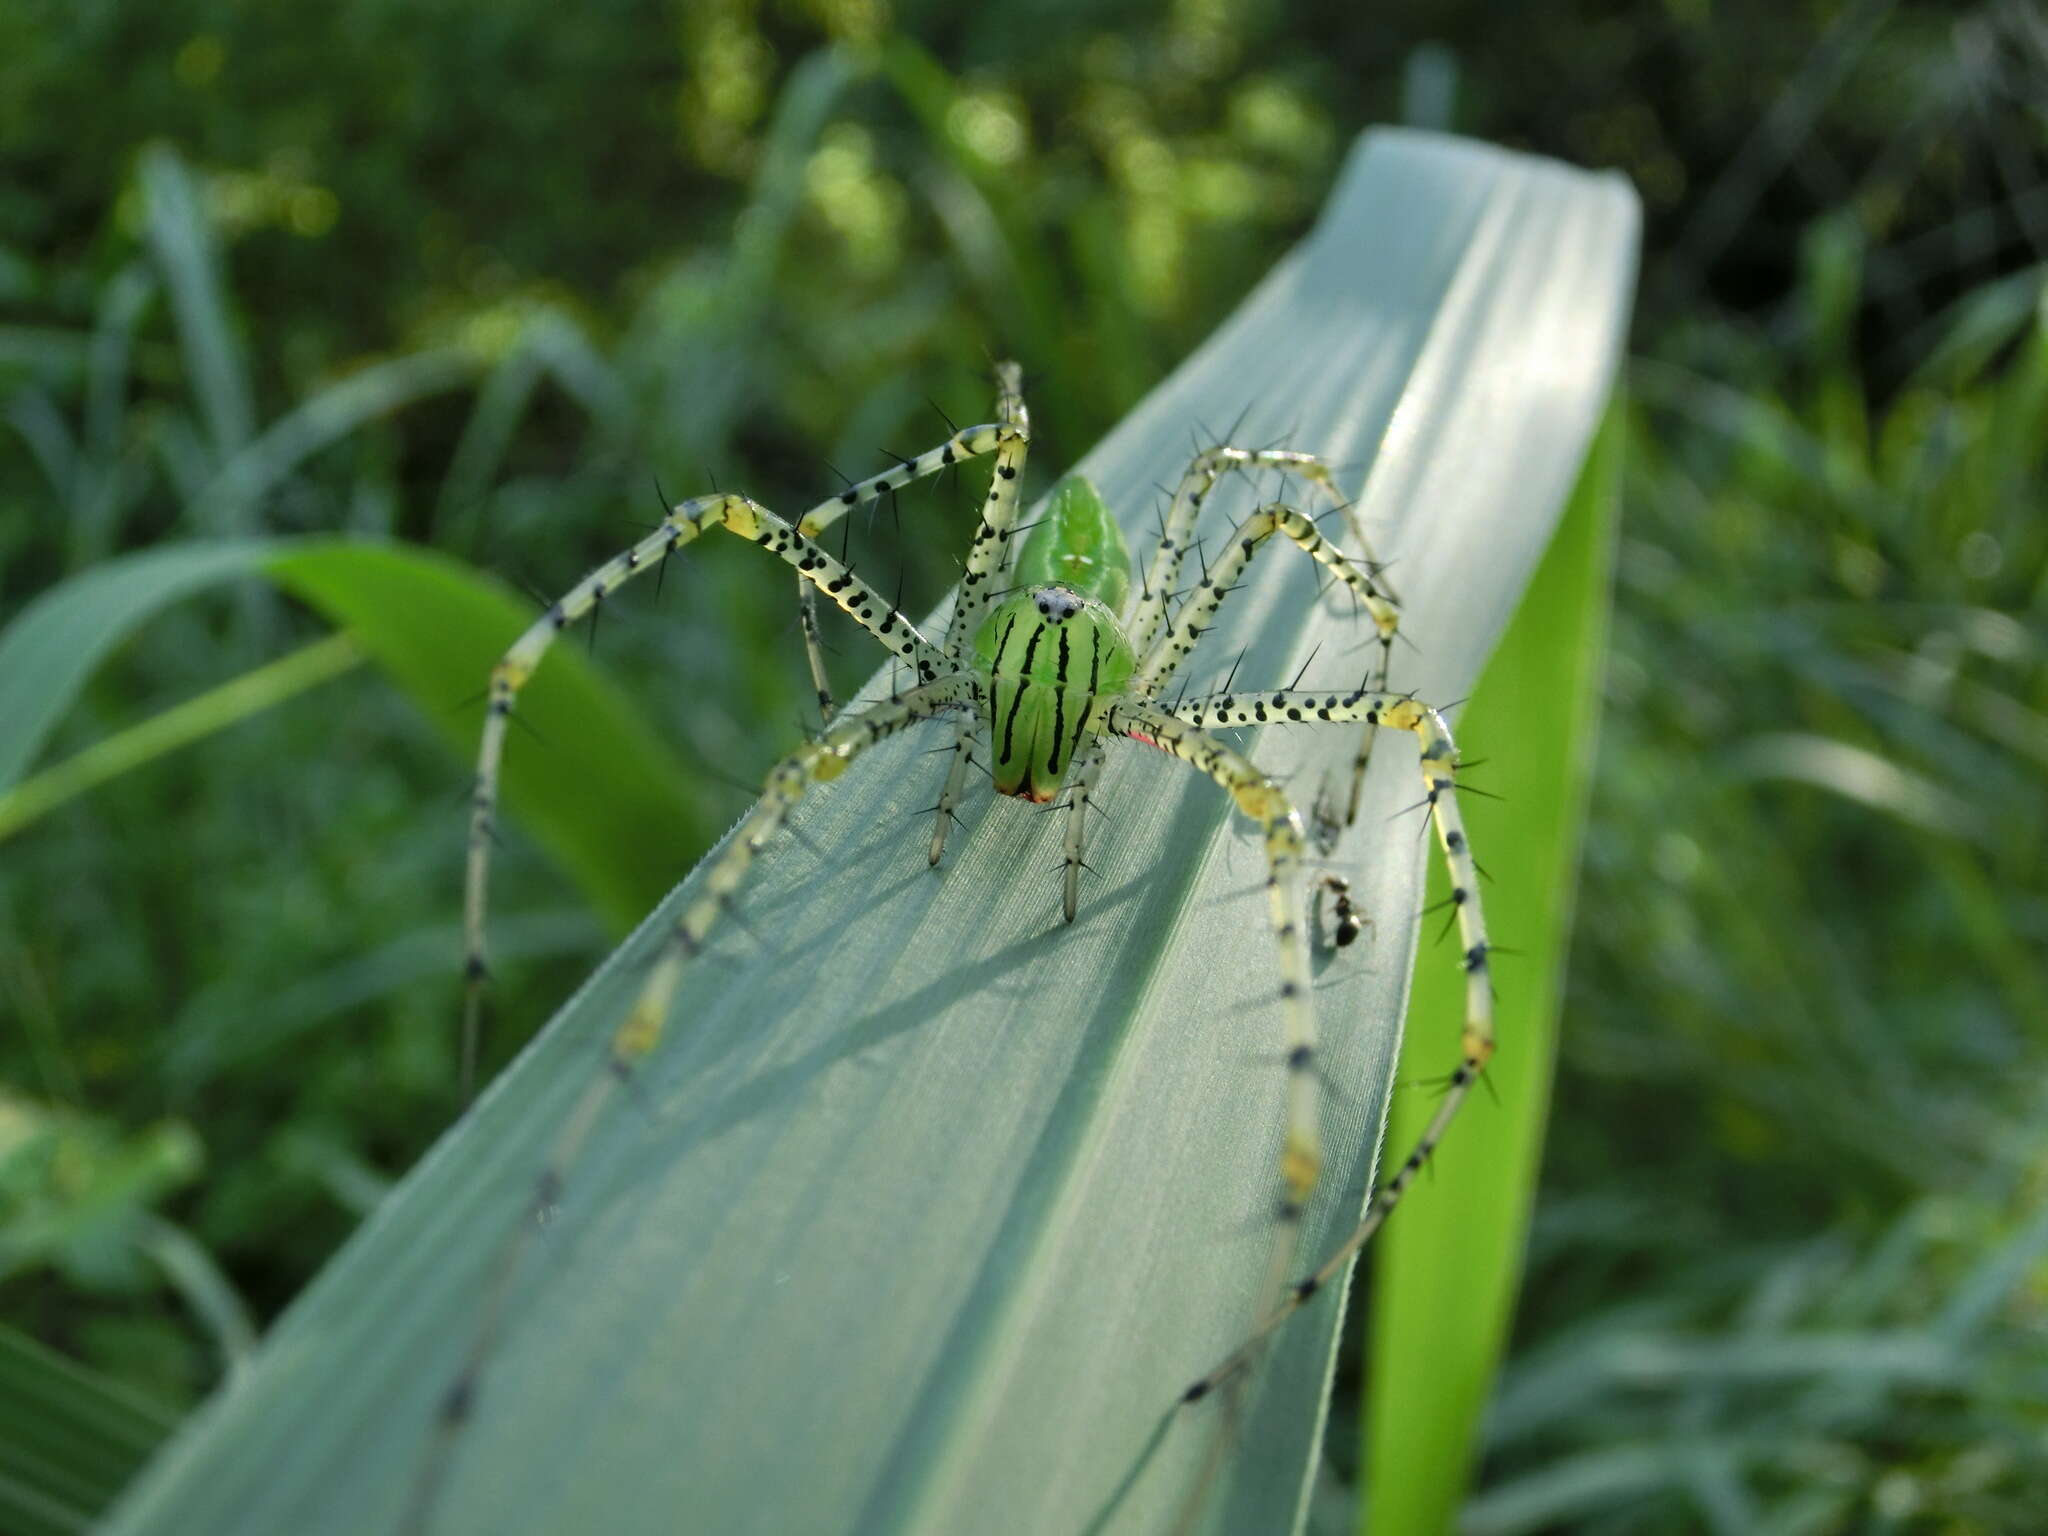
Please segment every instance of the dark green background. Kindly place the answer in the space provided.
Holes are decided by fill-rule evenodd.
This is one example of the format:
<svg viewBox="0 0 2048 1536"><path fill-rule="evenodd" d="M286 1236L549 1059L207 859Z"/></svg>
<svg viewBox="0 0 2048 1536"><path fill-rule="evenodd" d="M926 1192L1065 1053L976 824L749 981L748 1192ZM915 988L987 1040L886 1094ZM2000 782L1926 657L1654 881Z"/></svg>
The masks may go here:
<svg viewBox="0 0 2048 1536"><path fill-rule="evenodd" d="M1553 1123L1526 1298L1473 1518L1479 1530L2022 1530L2048 1490L2040 1101L2048 1007L2048 676L2043 669L2048 352L2038 306L2048 243L2048 44L2024 7L1869 4L1090 6L783 5L20 3L0 9L0 622L41 589L118 552L213 531L188 469L224 407L183 349L138 167L146 145L173 148L209 214L256 427L377 362L452 347L470 380L352 430L241 514L245 531L361 530L428 542L549 593L631 537L658 498L730 483L791 506L981 413L989 355L1026 359L1047 470L1077 455L1183 355L1308 225L1352 136L1370 123L1411 120L1630 174L1647 207L1613 659ZM361 672L61 810L0 848L0 1070L16 1132L0 1143L0 1319L176 1408L217 1379L218 1342L167 1282L149 1234L186 1233L260 1319L278 1310L453 1111L451 1017L464 766L387 686ZM782 577L708 543L667 585L608 611L597 649L711 793L707 838L799 728L808 692ZM105 670L47 762L316 636L313 616L253 594L176 610ZM450 476L482 390L548 334L609 360L617 388L571 390L569 364L508 405L501 448ZM858 536L922 601L942 590L955 555L943 489ZM582 896L513 831L495 898L506 921L578 913ZM1964 1365L1941 1373L1812 1347L1849 1335L1950 1339ZM572 952L505 957L512 983L561 997L605 944L595 917ZM93 395L90 346L128 306L132 365L112 397ZM1513 799L1514 764L1494 762L1479 782ZM841 682L865 674L869 653L847 642ZM1330 1436L1337 1485L1355 1435Z"/></svg>

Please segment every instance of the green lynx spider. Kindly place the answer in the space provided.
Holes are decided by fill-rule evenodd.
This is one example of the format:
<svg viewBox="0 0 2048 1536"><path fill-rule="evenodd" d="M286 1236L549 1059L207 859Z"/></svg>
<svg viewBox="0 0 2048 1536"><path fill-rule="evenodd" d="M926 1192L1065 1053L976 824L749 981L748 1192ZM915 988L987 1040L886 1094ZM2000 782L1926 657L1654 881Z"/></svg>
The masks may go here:
<svg viewBox="0 0 2048 1536"><path fill-rule="evenodd" d="M1252 1362L1265 1336L1310 1300L1371 1237L1433 1151L1494 1049L1486 929L1452 783L1457 748L1437 709L1385 689L1387 655L1399 617L1346 505L1342 508L1362 554L1348 557L1304 513L1276 501L1257 507L1176 607L1172 596L1204 500L1226 472L1271 468L1299 477L1337 500L1331 469L1311 453L1217 446L1196 455L1174 493L1149 567L1136 587L1122 534L1090 484L1069 476L1010 560L1030 430L1016 365L999 365L996 418L819 503L793 525L740 493L705 496L678 503L653 533L579 582L517 641L492 673L475 789L466 872L467 1036L486 974L484 904L502 750L517 695L557 636L632 579L715 526L756 542L797 570L811 665L829 715L812 600L821 591L911 670L915 685L838 718L772 768L763 795L707 869L701 896L676 920L631 1011L610 1038L607 1061L564 1121L520 1227L507 1240L463 1366L441 1401L435 1448L413 1493L411 1527L422 1527L458 1432L470 1416L497 1337L510 1280L532 1231L557 1203L580 1150L612 1098L661 1041L681 976L735 902L749 871L811 786L832 781L873 744L922 721L950 718L954 737L928 856L937 865L983 735L996 790L1044 804L1065 791L1064 916L1074 919L1090 804L1109 743L1120 738L1155 747L1210 778L1262 829L1288 1080L1277 1248L1257 1322L1243 1346L1182 1394L1191 1403ZM1320 1170L1315 1032L1310 987L1308 833L1286 791L1208 729L1291 723L1361 724L1350 810L1375 728L1414 733L1428 804L1449 871L1468 992L1460 1058L1428 1128L1352 1232L1314 1272L1289 1284L1299 1220ZM1354 690L1224 691L1166 706L1159 698L1265 540L1280 532L1357 596L1381 640L1375 676ZM818 544L817 535L847 512L960 462L991 453L995 467L945 638L934 642ZM1357 931L1341 881L1329 880L1350 935Z"/></svg>

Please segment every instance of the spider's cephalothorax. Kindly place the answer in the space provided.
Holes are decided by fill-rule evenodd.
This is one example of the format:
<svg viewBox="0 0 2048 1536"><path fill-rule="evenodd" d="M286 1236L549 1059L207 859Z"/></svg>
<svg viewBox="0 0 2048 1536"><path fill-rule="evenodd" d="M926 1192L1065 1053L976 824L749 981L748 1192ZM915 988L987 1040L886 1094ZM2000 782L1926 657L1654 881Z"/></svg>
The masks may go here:
<svg viewBox="0 0 2048 1536"><path fill-rule="evenodd" d="M597 610L619 587L717 526L748 540L795 568L807 651L828 726L772 768L762 796L704 871L694 899L676 917L638 998L610 1036L607 1060L565 1119L521 1221L507 1234L463 1367L443 1397L434 1447L412 1488L410 1527L425 1528L460 1431L473 1415L526 1243L563 1194L592 1128L666 1032L683 977L806 792L839 777L873 744L921 722L949 718L953 742L929 851L937 865L981 742L998 791L1039 802L1064 798L1064 916L1074 918L1093 793L1108 749L1127 740L1168 754L1215 782L1260 829L1277 966L1280 1063L1288 1082L1273 1277L1246 1345L1184 1393L1192 1401L1251 1360L1261 1338L1315 1295L1370 1237L1429 1157L1494 1050L1488 949L1473 860L1454 796L1455 744L1437 709L1385 687L1397 612L1347 503L1336 504L1354 552L1326 538L1314 520L1282 501L1262 504L1242 520L1186 593L1176 588L1205 500L1223 474L1265 467L1295 476L1337 501L1333 471L1313 453L1221 445L1198 452L1179 481L1141 576L1100 494L1078 475L1062 480L1028 539L1011 551L1030 432L1016 365L1002 364L995 421L959 431L938 447L826 498L792 523L739 493L698 497L676 505L652 534L583 579L528 628L493 671L472 807L465 910L469 995L465 1039L472 1040L484 965L484 897L506 727L519 693L560 631ZM1356 815L1367 745L1377 729L1414 735L1431 816L1447 867L1467 989L1461 1055L1425 1134L1377 1194L1354 1232L1311 1274L1282 1290L1301 1215L1321 1167L1304 820L1285 791L1214 730L1296 722L1360 727L1347 821ZM1166 705L1163 694L1254 557L1278 533L1353 593L1378 632L1377 667L1356 689L1225 691ZM932 639L821 546L817 536L849 511L970 458L995 461L945 636ZM916 685L834 717L813 612L821 592L911 671ZM1339 943L1359 932L1342 880L1321 881L1339 893ZM1339 821L1334 800L1317 825Z"/></svg>

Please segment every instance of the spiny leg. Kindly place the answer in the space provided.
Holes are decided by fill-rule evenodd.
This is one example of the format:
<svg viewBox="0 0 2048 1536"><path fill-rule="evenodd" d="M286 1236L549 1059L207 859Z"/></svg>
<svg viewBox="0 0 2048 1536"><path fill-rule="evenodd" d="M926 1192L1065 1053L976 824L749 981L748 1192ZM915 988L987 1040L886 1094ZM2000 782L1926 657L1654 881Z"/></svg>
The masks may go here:
<svg viewBox="0 0 2048 1536"><path fill-rule="evenodd" d="M1259 507L1237 527L1226 549L1185 600L1171 622L1148 649L1131 685L1134 693L1155 698L1207 630L1226 595L1233 590L1256 552L1276 532L1283 533L1307 554L1326 567L1356 595L1372 617L1381 639L1383 682L1386 651L1398 626L1398 612L1377 586L1370 568L1356 563L1320 532L1313 521L1297 510L1277 502Z"/></svg>
<svg viewBox="0 0 2048 1536"><path fill-rule="evenodd" d="M1344 694L1295 691L1223 694L1187 701L1173 716L1199 728L1310 722L1359 722L1371 728L1412 732L1421 743L1420 764L1430 811L1449 873L1466 977L1466 1011L1458 1065L1450 1075L1447 1091L1416 1145L1392 1177L1376 1191L1361 1222L1315 1271L1295 1283L1237 1351L1187 1390L1186 1400L1194 1401L1249 1362L1265 1337L1317 1294L1373 1236L1431 1156L1495 1050L1488 939L1477 884L1477 869L1463 829L1455 794L1456 743L1437 709L1409 697L1361 688Z"/></svg>
<svg viewBox="0 0 2048 1536"><path fill-rule="evenodd" d="M836 711L825 660L821 631L816 610L813 585L800 573L796 576L799 610L799 624L818 707L821 726L829 725Z"/></svg>
<svg viewBox="0 0 2048 1536"><path fill-rule="evenodd" d="M799 532L812 540L845 514L948 468L1002 448L1022 423L1004 420L973 426L956 432L942 444L896 466L852 484L808 510L795 524ZM823 719L828 724L835 712L821 646L813 587L798 577L799 614L809 664Z"/></svg>
<svg viewBox="0 0 2048 1536"><path fill-rule="evenodd" d="M558 1206L583 1149L613 1097L627 1084L663 1037L677 985L689 959L701 951L758 858L810 786L837 778L864 750L911 725L972 703L976 686L971 676L949 675L848 716L783 759L769 774L763 795L707 869L701 894L672 925L648 978L628 1014L611 1035L602 1071L589 1082L563 1123L517 1224L500 1250L481 1297L476 1331L456 1377L441 1396L432 1444L412 1487L402 1531L423 1533L450 1468L457 1438L473 1413L483 1376L502 1334L506 1305L532 1235Z"/></svg>
<svg viewBox="0 0 2048 1536"><path fill-rule="evenodd" d="M1382 596L1398 612L1402 600L1387 579L1384 566L1377 562L1356 511L1356 502L1346 501L1340 505L1340 511L1364 563ZM1362 792L1377 732L1370 726L1361 727L1353 757L1350 786L1342 825L1348 827L1356 821L1362 797ZM1379 638L1380 651L1378 668L1369 677L1369 685L1381 691L1388 690L1395 633L1382 628Z"/></svg>
<svg viewBox="0 0 2048 1536"><path fill-rule="evenodd" d="M586 576L523 633L492 671L473 796L465 874L465 994L463 1035L464 1093L468 1095L476 1049L483 985L488 973L485 955L485 902L505 734L516 699L557 636L578 619L594 613L621 585L660 563L709 527L720 526L763 547L797 569L800 580L819 588L900 658L912 662L923 682L952 670L912 623L830 554L783 519L743 495L725 494L697 498L678 504L648 536Z"/></svg>
<svg viewBox="0 0 2048 1536"><path fill-rule="evenodd" d="M1174 493L1141 590L1142 595L1126 629L1134 649L1140 656L1147 654L1167 611L1203 502L1222 475L1232 470L1278 468L1300 475L1338 499L1332 470L1319 456L1287 450L1215 446L1195 455Z"/></svg>
<svg viewBox="0 0 2048 1536"><path fill-rule="evenodd" d="M978 721L971 716L958 721L955 726L948 771L935 810L935 822L929 853L929 863L935 867L940 861L951 826L957 818L957 808L964 793L968 771L973 764L973 751L978 735Z"/></svg>
<svg viewBox="0 0 2048 1536"><path fill-rule="evenodd" d="M1079 877L1085 865L1085 822L1106 756L1105 746L1099 740L1073 760L1066 780L1067 812L1064 845L1063 912L1065 921L1073 923L1078 909Z"/></svg>
<svg viewBox="0 0 2048 1536"><path fill-rule="evenodd" d="M1287 450L1215 447L1195 456L1174 495L1143 588L1143 600L1133 617L1129 632L1135 649L1146 656L1171 603L1173 590L1204 500L1217 480L1228 470L1276 467L1301 476L1331 494L1357 548L1352 562L1370 574L1382 600L1397 613L1399 600L1376 561L1353 502L1338 496L1332 468L1319 456ZM1355 821L1374 734L1370 729L1361 733L1355 757L1345 825ZM1387 685L1394 631L1382 624L1380 665L1373 685L1384 689Z"/></svg>
<svg viewBox="0 0 2048 1536"><path fill-rule="evenodd" d="M1203 773L1230 793L1239 810L1262 825L1268 868L1267 889L1271 921L1281 960L1281 998L1287 1081L1287 1127L1281 1164L1285 1193L1279 1209L1281 1227L1268 1280L1261 1293L1259 1316L1270 1313L1293 1262L1303 1210L1319 1176L1321 1163L1315 1045L1303 861L1307 845L1301 817L1284 792L1238 751L1150 701L1126 697L1113 703L1106 712L1105 729L1162 749Z"/></svg>
<svg viewBox="0 0 2048 1536"><path fill-rule="evenodd" d="M953 668L964 672L976 629L996 599L996 579L1006 564L1009 540L1020 503L1021 482L1029 444L1029 418L1022 396L1020 367L1012 361L996 364L998 387L997 415L1007 435L998 447L990 488L970 547L946 639L946 653Z"/></svg>
<svg viewBox="0 0 2048 1536"><path fill-rule="evenodd" d="M1388 580L1383 565L1377 561L1358 515L1355 501L1345 500L1339 504L1338 510L1348 529L1358 552L1357 558L1370 573L1382 597L1398 611L1402 601ZM1353 758L1350 787L1342 826L1348 827L1356 821L1376 731L1370 726L1361 728ZM1382 628L1379 639L1380 649L1379 666L1370 678L1370 686L1383 691L1388 689L1394 631Z"/></svg>
<svg viewBox="0 0 2048 1536"><path fill-rule="evenodd" d="M969 554L946 645L950 666L963 671L974 628L991 601L992 579L1002 566L1017 509L1029 438L1029 422L1021 391L1021 369L1013 362L997 363L997 422L965 429L937 448L852 486L812 508L798 523L799 531L813 537L851 509L961 462L993 451L996 457L991 483ZM831 712L822 654L815 640L817 629L812 594L800 584L799 599L813 679L828 718Z"/></svg>

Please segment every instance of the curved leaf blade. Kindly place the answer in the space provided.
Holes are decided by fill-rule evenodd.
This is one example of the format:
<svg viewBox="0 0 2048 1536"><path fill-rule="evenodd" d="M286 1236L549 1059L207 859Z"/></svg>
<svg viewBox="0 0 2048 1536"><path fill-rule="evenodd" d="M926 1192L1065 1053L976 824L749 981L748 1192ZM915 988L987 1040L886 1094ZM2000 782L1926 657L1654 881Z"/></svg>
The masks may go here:
<svg viewBox="0 0 2048 1536"><path fill-rule="evenodd" d="M799 813L803 834L765 861L732 930L690 971L670 1038L593 1140L510 1294L506 1333L437 1511L437 1532L533 1528L949 1531L1003 1523L1046 1531L1162 1529L1199 1477L1215 1417L1161 1424L1174 1392L1239 1339L1268 1257L1282 1086L1260 860L1213 787L1149 752L1113 757L1095 849L1102 882L1072 929L1058 929L1053 820L998 804L960 833L942 877L922 867L930 769L909 737L884 746ZM1367 140L1317 233L1083 465L1141 538L1154 482L1179 470L1194 422L1221 428L1250 400L1247 440L1282 433L1339 461L1369 461L1360 504L1401 582L1413 638L1400 682L1447 701L1467 687L1547 539L1605 399L1627 307L1637 215L1619 184L1429 136L1383 133ZM662 904L373 1219L275 1332L241 1390L219 1397L134 1491L114 1530L390 1530L417 1474L494 1258L661 933L702 872ZM1413 747L1392 741L1376 753L1365 812L1339 856L1381 928L1372 952L1327 965L1320 981L1331 1168L1304 1235L1314 1249L1352 1221L1375 1154L1412 955L1422 844L1387 818L1416 797ZM1294 1521L1317 1438L1338 1307L1325 1304L1284 1332L1253 1389L1214 1512L1227 1529L1282 1529ZM1315 649L1355 679L1350 615L1319 602L1307 562L1273 556L1231 603L1206 650L1217 673L1245 645L1242 678L1282 684ZM1308 793L1353 743L1267 734L1252 750ZM1252 504L1242 485L1209 509L1213 531Z"/></svg>

